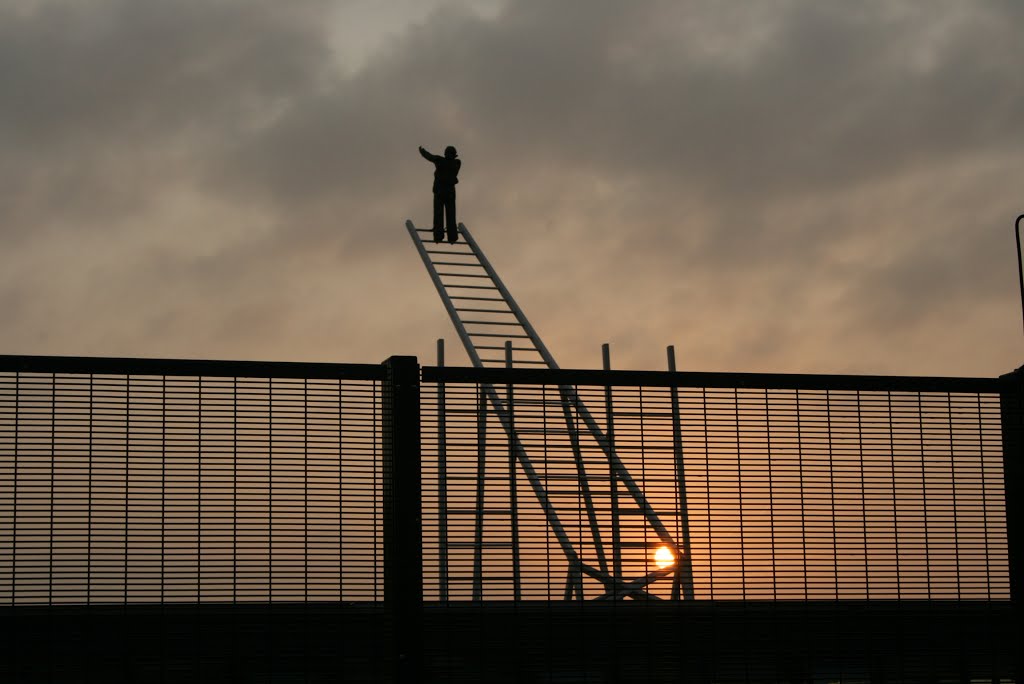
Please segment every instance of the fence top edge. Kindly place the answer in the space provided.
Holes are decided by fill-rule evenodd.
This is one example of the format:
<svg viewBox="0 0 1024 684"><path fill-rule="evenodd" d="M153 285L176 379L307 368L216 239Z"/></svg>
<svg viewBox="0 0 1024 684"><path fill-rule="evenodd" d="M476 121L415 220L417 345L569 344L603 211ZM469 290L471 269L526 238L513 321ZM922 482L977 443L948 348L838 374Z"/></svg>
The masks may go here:
<svg viewBox="0 0 1024 684"><path fill-rule="evenodd" d="M385 367L377 364L238 361L183 359L46 356L14 355L0 355L0 372L15 373L177 376L276 378L299 379L338 379L379 381L385 379Z"/></svg>
<svg viewBox="0 0 1024 684"><path fill-rule="evenodd" d="M1010 379L1010 375L999 378L969 377L709 372L693 372L575 369L521 369L423 366L421 370L422 383L466 383L615 386L685 387L693 388L935 392L998 393ZM233 377L304 379L339 379L381 381L386 379L386 367L381 364L241 361L216 360L15 355L0 355L0 372L12 373Z"/></svg>
<svg viewBox="0 0 1024 684"><path fill-rule="evenodd" d="M622 386L681 387L696 388L879 391L982 393L998 393L1004 383L998 378L923 376L900 376L710 372L689 372L571 369L521 369L423 366L422 381L428 383L461 383Z"/></svg>

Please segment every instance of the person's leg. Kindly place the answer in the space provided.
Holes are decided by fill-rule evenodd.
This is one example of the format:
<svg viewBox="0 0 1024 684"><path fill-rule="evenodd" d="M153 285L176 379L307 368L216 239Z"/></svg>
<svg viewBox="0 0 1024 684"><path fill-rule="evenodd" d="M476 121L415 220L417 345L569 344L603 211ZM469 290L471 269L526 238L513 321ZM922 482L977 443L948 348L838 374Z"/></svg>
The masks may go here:
<svg viewBox="0 0 1024 684"><path fill-rule="evenodd" d="M458 239L455 205L456 196L454 190L445 198L445 211L447 222L447 235L449 243L455 243Z"/></svg>
<svg viewBox="0 0 1024 684"><path fill-rule="evenodd" d="M441 242L444 236L444 213L445 205L443 196L438 193L434 193L434 207L433 230L433 237L435 242Z"/></svg>

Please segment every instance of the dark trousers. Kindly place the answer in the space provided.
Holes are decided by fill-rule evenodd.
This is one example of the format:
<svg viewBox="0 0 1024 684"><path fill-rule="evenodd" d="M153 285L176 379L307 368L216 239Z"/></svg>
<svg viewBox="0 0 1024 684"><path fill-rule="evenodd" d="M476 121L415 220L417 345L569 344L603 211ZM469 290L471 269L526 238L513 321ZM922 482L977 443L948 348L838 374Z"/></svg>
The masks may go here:
<svg viewBox="0 0 1024 684"><path fill-rule="evenodd" d="M444 229L447 225L447 237L449 242L456 242L458 237L455 210L456 195L454 189L450 191L434 192L434 199L433 235L436 242L440 242L444 237Z"/></svg>

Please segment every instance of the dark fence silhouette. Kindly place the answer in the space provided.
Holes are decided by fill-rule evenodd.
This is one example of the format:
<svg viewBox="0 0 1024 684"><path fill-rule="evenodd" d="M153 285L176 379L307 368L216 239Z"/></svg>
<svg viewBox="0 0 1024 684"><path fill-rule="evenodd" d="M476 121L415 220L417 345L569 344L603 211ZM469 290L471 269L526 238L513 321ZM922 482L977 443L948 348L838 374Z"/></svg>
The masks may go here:
<svg viewBox="0 0 1024 684"><path fill-rule="evenodd" d="M373 601L382 598L381 449L381 366L260 364L50 359L21 360L9 359L0 380L0 448L3 452L0 598L5 604L61 604L274 601Z"/></svg>
<svg viewBox="0 0 1024 684"><path fill-rule="evenodd" d="M452 681L918 681L1013 678L1019 557L1020 380L1016 374L997 379L423 368L407 357L376 365L0 357L0 598L7 616L25 627L0 662L8 679L222 679L226 674Z"/></svg>
<svg viewBox="0 0 1024 684"><path fill-rule="evenodd" d="M693 596L701 599L900 599L1005 600L1009 599L1002 436L998 382L992 380L829 377L674 373L489 371L426 368L424 389L428 598L471 599L475 580L480 599L562 599L568 567L527 479L511 454L510 437L481 389L489 384L514 405L515 430L526 452L533 455L543 484L568 514L562 526L587 557L597 556L580 469L583 463L598 529L610 537L616 523L622 527L619 557L626 574L645 575L657 569L655 550L665 545L653 528L638 523L635 505L604 453L611 446L643 491L692 568ZM605 435L595 435L578 420L566 423L561 387L572 387L572 401L586 404ZM653 596L670 599L672 582L652 583ZM600 595L602 586L593 580L584 595Z"/></svg>

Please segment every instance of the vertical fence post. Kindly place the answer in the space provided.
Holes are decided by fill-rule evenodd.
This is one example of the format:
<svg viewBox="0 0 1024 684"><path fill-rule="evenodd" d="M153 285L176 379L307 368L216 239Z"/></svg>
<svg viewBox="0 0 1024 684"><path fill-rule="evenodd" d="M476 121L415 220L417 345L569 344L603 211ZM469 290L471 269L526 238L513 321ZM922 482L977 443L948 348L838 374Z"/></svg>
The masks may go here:
<svg viewBox="0 0 1024 684"><path fill-rule="evenodd" d="M393 654L396 682L415 682L423 680L422 665L423 575L421 515L421 465L419 367L416 357L394 356L384 362L386 373L383 389L382 443L384 560L384 596L392 622Z"/></svg>
<svg viewBox="0 0 1024 684"><path fill-rule="evenodd" d="M1022 472L1024 468L1024 403L1024 366L1014 372L1001 376L1000 402L1002 435L1007 539L1011 597L1015 610L1015 617L1020 628L1021 613L1024 608L1024 551L1022 547L1024 531L1022 516Z"/></svg>
<svg viewBox="0 0 1024 684"><path fill-rule="evenodd" d="M510 380L506 385L506 411L508 418L509 429L507 433L508 437L508 467L512 556L513 574L513 593L514 599L517 603L522 600L520 557L519 522L515 443L512 437L515 433L515 413L514 386ZM506 341L505 346L506 368L511 369L513 365L512 341Z"/></svg>
<svg viewBox="0 0 1024 684"><path fill-rule="evenodd" d="M678 600L681 592L683 599L692 601L695 597L692 563L692 552L688 514L688 509L680 407L678 387L674 385L670 388L671 399L674 465L678 496L677 502L681 519L682 548L676 550L676 560L677 568L674 578L672 598ZM674 345L667 347L668 368L671 373L677 373Z"/></svg>
<svg viewBox="0 0 1024 684"><path fill-rule="evenodd" d="M446 422L447 418L445 388L444 382L438 382L437 387L437 444L438 538L439 565L438 569L439 585L439 599L443 604L448 602L448 520L447 483L447 445ZM437 340L437 366L440 368L445 366L445 350L443 337Z"/></svg>
<svg viewBox="0 0 1024 684"><path fill-rule="evenodd" d="M609 459L609 481L612 536L612 565L614 578L623 578L620 510L618 493L619 485L619 475ZM615 446L615 432L613 391L611 385L604 385L606 423L606 434L609 449L613 450ZM610 353L610 345L605 342L602 346L602 369L607 372L611 370Z"/></svg>

